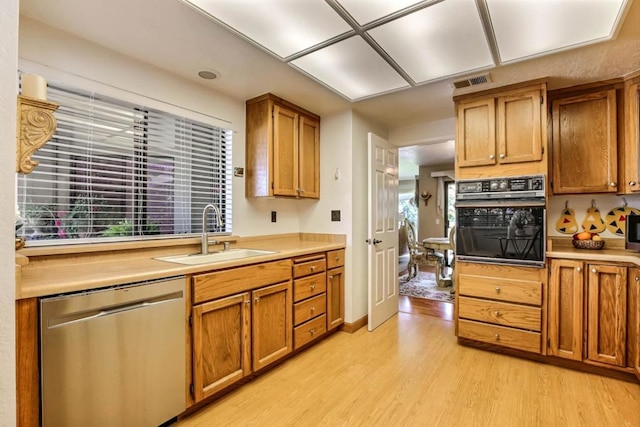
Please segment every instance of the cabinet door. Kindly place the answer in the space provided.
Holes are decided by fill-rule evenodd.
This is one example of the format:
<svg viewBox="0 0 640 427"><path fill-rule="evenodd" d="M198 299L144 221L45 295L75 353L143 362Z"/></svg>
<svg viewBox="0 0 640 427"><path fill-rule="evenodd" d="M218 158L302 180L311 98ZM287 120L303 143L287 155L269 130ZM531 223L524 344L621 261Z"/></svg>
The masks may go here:
<svg viewBox="0 0 640 427"><path fill-rule="evenodd" d="M640 379L640 268L629 268L628 281L628 296L627 301L629 310L627 322L628 352L628 365L634 369L637 377Z"/></svg>
<svg viewBox="0 0 640 427"><path fill-rule="evenodd" d="M299 125L299 197L320 199L320 138L319 134L320 130L319 122L310 118L304 116L300 116Z"/></svg>
<svg viewBox="0 0 640 427"><path fill-rule="evenodd" d="M619 154L620 159L623 170L623 182L620 183L620 192L630 194L640 191L640 84L637 82L640 78L637 78L633 80L625 83L624 109L625 113L624 121L625 129L625 133L624 138L621 138L623 148Z"/></svg>
<svg viewBox="0 0 640 427"><path fill-rule="evenodd" d="M531 90L521 93L499 97L498 102L497 124L498 128L497 141L499 163L516 163L538 161L542 160L541 107L542 100L540 90Z"/></svg>
<svg viewBox="0 0 640 427"><path fill-rule="evenodd" d="M554 259L551 262L551 278L548 293L548 328L549 354L558 357L582 361L583 337L583 303L584 299L583 292L583 263L579 261Z"/></svg>
<svg viewBox="0 0 640 427"><path fill-rule="evenodd" d="M292 281L261 288L252 292L253 320L252 324L253 346L253 370L256 371L281 358L292 351Z"/></svg>
<svg viewBox="0 0 640 427"><path fill-rule="evenodd" d="M238 381L251 372L250 355L250 305L249 292L232 296L193 306L193 365L194 399L199 401Z"/></svg>
<svg viewBox="0 0 640 427"><path fill-rule="evenodd" d="M606 265L588 264L587 317L587 355L586 359L619 366L625 366L626 344L626 318L627 272L625 267Z"/></svg>
<svg viewBox="0 0 640 427"><path fill-rule="evenodd" d="M275 105L273 111L273 194L279 196L298 196L298 126L299 118L298 114L293 111L277 105Z"/></svg>
<svg viewBox="0 0 640 427"><path fill-rule="evenodd" d="M456 151L456 161L458 167L469 167L496 164L496 159L495 152L496 148L495 123L495 102L493 98L471 102L457 103L457 128Z"/></svg>
<svg viewBox="0 0 640 427"><path fill-rule="evenodd" d="M344 323L344 267L340 267L328 271L327 280L327 330L333 329Z"/></svg>
<svg viewBox="0 0 640 427"><path fill-rule="evenodd" d="M617 191L617 149L616 92L612 90L553 100L553 190L554 194L571 193L600 193Z"/></svg>

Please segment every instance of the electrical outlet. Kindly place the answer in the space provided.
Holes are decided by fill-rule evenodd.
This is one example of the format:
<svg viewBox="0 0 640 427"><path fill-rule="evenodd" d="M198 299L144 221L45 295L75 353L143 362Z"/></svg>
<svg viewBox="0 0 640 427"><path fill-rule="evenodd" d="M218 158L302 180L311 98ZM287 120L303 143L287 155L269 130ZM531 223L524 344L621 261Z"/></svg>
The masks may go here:
<svg viewBox="0 0 640 427"><path fill-rule="evenodd" d="M277 212L275 211L271 211L271 222L277 222Z"/></svg>
<svg viewBox="0 0 640 427"><path fill-rule="evenodd" d="M337 221L337 222L341 221L341 211L339 210L332 210L331 213L331 221Z"/></svg>

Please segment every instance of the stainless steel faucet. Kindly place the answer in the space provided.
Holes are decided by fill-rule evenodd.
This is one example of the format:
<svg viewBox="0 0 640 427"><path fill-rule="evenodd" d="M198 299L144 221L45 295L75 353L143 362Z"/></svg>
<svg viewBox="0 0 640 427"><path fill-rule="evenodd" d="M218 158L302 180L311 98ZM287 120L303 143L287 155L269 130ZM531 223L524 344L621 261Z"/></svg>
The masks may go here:
<svg viewBox="0 0 640 427"><path fill-rule="evenodd" d="M203 208L202 219L202 224L201 247L201 254L208 255L208 249L209 245L207 225L207 211L211 209L215 211L216 217L216 224L219 228L224 226L219 208L213 204L208 204Z"/></svg>

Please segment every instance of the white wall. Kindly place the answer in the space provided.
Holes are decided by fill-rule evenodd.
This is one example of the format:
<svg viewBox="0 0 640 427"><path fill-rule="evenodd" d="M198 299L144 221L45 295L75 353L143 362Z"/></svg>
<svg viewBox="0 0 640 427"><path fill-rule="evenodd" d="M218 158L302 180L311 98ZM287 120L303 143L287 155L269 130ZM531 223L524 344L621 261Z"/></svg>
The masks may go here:
<svg viewBox="0 0 640 427"><path fill-rule="evenodd" d="M440 120L420 123L396 128L389 130L388 141L399 147L447 141L455 139L455 118L451 118Z"/></svg>
<svg viewBox="0 0 640 427"><path fill-rule="evenodd" d="M0 158L0 182L4 183L0 197L0 258L0 329L0 426L14 426L16 422L15 379L15 274L14 268L15 206L15 160L16 122L17 66L18 48L18 18L19 0L4 0L0 9L0 80L0 138L3 154Z"/></svg>

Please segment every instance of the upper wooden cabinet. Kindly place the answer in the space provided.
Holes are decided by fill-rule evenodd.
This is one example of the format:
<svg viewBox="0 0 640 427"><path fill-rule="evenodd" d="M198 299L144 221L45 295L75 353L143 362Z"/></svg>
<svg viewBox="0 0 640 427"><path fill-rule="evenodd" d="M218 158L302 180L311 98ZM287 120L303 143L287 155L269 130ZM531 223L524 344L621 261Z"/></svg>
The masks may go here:
<svg viewBox="0 0 640 427"><path fill-rule="evenodd" d="M552 131L553 165L552 189L554 194L599 193L618 192L617 126L618 128L616 93L616 88L600 89L596 88L585 93L561 95L550 94L552 105Z"/></svg>
<svg viewBox="0 0 640 427"><path fill-rule="evenodd" d="M631 194L640 191L640 83L640 75L627 80L625 83L624 96L624 136L621 150L619 150L619 160L620 174L619 193Z"/></svg>
<svg viewBox="0 0 640 427"><path fill-rule="evenodd" d="M460 179L495 176L507 176L529 174L547 174L546 152L546 83L530 83L478 95L455 97L457 118L456 127L456 177Z"/></svg>
<svg viewBox="0 0 640 427"><path fill-rule="evenodd" d="M320 199L320 150L319 146L320 136L320 117L271 94L268 94L246 101L246 197L281 196Z"/></svg>

